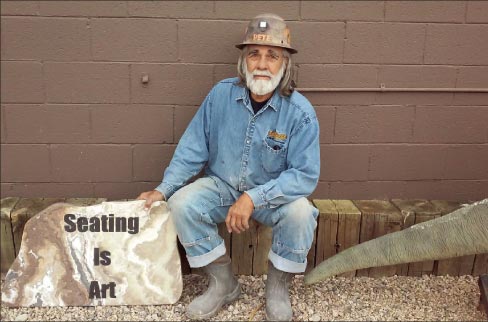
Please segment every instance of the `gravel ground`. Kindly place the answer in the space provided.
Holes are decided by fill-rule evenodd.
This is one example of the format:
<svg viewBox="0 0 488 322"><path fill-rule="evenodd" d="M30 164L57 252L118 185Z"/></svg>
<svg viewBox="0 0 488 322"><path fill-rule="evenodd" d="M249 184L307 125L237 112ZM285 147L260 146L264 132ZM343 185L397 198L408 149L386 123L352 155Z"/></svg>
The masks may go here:
<svg viewBox="0 0 488 322"><path fill-rule="evenodd" d="M479 295L478 278L471 276L454 277L444 276L407 277L401 276L378 278L359 277L353 278L330 278L320 283L310 286L304 286L302 274L294 278L290 290L294 314L292 319L304 321L339 320L367 320L371 321L382 320L427 320L486 321L488 316L477 310ZM61 321L71 320L96 321L100 320L113 321L126 321L130 320L149 321L159 320L168 321L178 321L187 319L184 313L186 305L206 287L207 279L201 276L193 274L184 276L184 290L180 301L173 305L147 306L66 307L36 308L1 308L1 320L28 321L38 320ZM239 276L243 292L237 301L224 307L212 320L228 321L265 320L265 304L264 300L266 275L261 276Z"/></svg>

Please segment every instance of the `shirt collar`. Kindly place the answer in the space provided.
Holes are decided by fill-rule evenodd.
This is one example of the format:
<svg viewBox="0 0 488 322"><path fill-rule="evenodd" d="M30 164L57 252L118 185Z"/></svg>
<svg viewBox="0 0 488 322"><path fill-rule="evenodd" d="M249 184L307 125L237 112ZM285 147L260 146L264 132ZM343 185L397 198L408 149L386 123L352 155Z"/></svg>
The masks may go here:
<svg viewBox="0 0 488 322"><path fill-rule="evenodd" d="M281 105L281 95L279 94L279 90L277 87L274 92L272 97L268 100L267 106L270 106L274 111L278 111L278 110ZM238 96L236 97L236 101L239 100L243 100L244 104L246 105L250 104L249 92L247 88L248 87L242 87L240 92Z"/></svg>

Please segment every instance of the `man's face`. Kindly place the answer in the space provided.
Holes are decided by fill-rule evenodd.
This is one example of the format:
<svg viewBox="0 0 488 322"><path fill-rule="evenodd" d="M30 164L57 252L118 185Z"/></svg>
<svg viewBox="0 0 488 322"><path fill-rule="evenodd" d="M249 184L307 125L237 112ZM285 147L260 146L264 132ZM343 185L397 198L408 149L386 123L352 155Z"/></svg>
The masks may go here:
<svg viewBox="0 0 488 322"><path fill-rule="evenodd" d="M264 95L273 91L278 85L283 75L286 64L283 54L283 49L278 47L259 45L249 45L249 50L246 59L246 82L249 89L254 93L258 95Z"/></svg>

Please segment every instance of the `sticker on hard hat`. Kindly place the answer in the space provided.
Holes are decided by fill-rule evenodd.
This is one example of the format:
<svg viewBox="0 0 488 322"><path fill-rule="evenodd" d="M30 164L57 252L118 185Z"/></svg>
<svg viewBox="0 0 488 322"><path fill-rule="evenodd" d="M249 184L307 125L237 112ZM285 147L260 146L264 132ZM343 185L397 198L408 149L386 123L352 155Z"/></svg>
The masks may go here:
<svg viewBox="0 0 488 322"><path fill-rule="evenodd" d="M272 39L271 35L261 34L253 34L253 40L262 41L266 41L271 42L272 40Z"/></svg>
<svg viewBox="0 0 488 322"><path fill-rule="evenodd" d="M259 23L259 27L262 28L266 28L267 26L267 22L265 21L260 21Z"/></svg>

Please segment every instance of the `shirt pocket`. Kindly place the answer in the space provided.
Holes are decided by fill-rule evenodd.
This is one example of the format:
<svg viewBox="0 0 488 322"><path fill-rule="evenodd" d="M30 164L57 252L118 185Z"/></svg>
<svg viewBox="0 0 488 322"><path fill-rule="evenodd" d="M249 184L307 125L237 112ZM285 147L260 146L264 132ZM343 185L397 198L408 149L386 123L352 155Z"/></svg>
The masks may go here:
<svg viewBox="0 0 488 322"><path fill-rule="evenodd" d="M265 171L269 173L274 173L281 172L285 170L286 158L286 141L275 140L274 138L266 137L263 141L262 151L261 152L262 166Z"/></svg>

